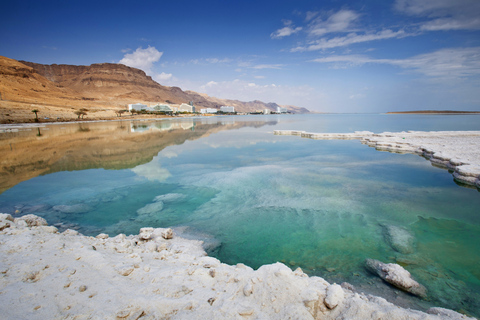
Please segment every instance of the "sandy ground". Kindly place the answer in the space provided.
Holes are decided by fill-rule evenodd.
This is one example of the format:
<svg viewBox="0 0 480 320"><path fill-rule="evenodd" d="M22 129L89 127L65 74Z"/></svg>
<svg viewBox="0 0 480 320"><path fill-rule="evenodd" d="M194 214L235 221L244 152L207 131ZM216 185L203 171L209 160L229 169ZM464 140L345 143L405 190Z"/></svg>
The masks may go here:
<svg viewBox="0 0 480 320"><path fill-rule="evenodd" d="M0 124L34 123L36 123L35 118L35 114L31 110L40 110L37 114L38 119L38 123L62 122L83 121L103 120L136 119L147 119L171 117L164 115L140 114L133 115L127 112L119 117L116 112L116 109L106 108L87 108L87 114L80 119L74 112L80 108L65 107L50 105L30 103L16 102L0 101Z"/></svg>

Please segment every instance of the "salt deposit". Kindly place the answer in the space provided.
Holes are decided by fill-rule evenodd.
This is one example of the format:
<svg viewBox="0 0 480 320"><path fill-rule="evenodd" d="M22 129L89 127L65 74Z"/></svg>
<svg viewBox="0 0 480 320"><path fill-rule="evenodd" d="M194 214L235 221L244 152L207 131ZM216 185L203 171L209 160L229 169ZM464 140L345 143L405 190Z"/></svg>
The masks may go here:
<svg viewBox="0 0 480 320"><path fill-rule="evenodd" d="M426 313L398 307L381 298L352 291L353 286L330 284L320 277L309 277L299 268L293 271L281 263L262 266L256 271L242 264L231 266L207 256L200 241L184 239L175 235L171 229L153 228L142 228L138 235L108 237L105 233L94 237L84 236L70 229L59 234L55 227L47 226L44 219L31 215L14 219L8 214L0 214L0 308L3 319L219 319L449 319L470 319L455 311L439 308L432 308Z"/></svg>

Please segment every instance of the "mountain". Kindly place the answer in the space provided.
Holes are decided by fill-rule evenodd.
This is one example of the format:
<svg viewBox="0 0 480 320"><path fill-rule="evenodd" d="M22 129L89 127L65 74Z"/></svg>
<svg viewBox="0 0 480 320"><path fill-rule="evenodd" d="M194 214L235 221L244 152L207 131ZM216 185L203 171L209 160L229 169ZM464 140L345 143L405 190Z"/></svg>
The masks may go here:
<svg viewBox="0 0 480 320"><path fill-rule="evenodd" d="M18 61L0 56L0 92L2 100L17 101L27 103L40 103L53 106L73 109L86 108L92 109L109 108L118 110L126 108L127 104L140 102L146 104L161 103L180 104L192 101L196 107L218 108L223 105L229 105L234 106L237 112L250 112L267 109L274 111L279 106L275 103L266 103L259 101L244 102L236 100L221 99L191 91L184 91L177 87L164 86L156 82L142 70L119 64L108 63L94 64L87 66L65 65L46 65L24 61ZM285 107L294 113L308 113L308 109L291 106Z"/></svg>

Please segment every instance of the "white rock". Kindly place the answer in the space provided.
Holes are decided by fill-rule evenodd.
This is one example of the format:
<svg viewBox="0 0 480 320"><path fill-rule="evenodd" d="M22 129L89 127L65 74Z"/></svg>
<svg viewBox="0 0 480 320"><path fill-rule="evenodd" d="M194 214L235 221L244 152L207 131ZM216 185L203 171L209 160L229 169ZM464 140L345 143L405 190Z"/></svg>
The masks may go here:
<svg viewBox="0 0 480 320"><path fill-rule="evenodd" d="M155 203L156 202L160 201L167 202L172 202L181 200L185 198L186 197L184 194L176 193L170 193L168 194L160 195L154 198Z"/></svg>
<svg viewBox="0 0 480 320"><path fill-rule="evenodd" d="M109 235L104 233L101 233L97 235L96 238L99 239L108 239L109 237Z"/></svg>
<svg viewBox="0 0 480 320"><path fill-rule="evenodd" d="M28 227L37 226L46 226L48 225L46 220L43 218L32 214L28 214L18 218L14 219L15 223L22 223L19 221L24 221Z"/></svg>
<svg viewBox="0 0 480 320"><path fill-rule="evenodd" d="M473 319L475 319L459 313L452 310L447 309L438 307L433 307L429 309L428 308L427 313L430 314L437 315L453 320Z"/></svg>
<svg viewBox="0 0 480 320"><path fill-rule="evenodd" d="M366 265L367 269L376 274L382 279L398 288L424 298L426 297L426 288L420 284L412 278L410 273L402 267L400 265L391 263L387 264L381 262L377 260L371 259L366 259Z"/></svg>
<svg viewBox="0 0 480 320"><path fill-rule="evenodd" d="M167 229L162 230L161 234L164 239L172 239L173 237L173 230L171 228L167 228Z"/></svg>
<svg viewBox="0 0 480 320"><path fill-rule="evenodd" d="M63 233L62 231L62 235L69 236L75 236L79 234L79 232L75 230L69 229L65 230Z"/></svg>
<svg viewBox="0 0 480 320"><path fill-rule="evenodd" d="M328 285L326 292L326 296L324 302L326 306L330 309L333 309L339 305L344 299L344 292L341 286L337 284L333 284L329 286Z"/></svg>
<svg viewBox="0 0 480 320"><path fill-rule="evenodd" d="M149 227L147 228L142 228L140 229L139 238L143 240L150 240L154 231L154 228Z"/></svg>
<svg viewBox="0 0 480 320"><path fill-rule="evenodd" d="M390 244L393 249L399 252L404 254L408 254L413 253L414 247L415 239L411 233L404 228L391 225L384 226L387 240Z"/></svg>
<svg viewBox="0 0 480 320"><path fill-rule="evenodd" d="M151 215L156 214L162 211L164 204L162 201L156 201L158 202L151 203L137 210L137 214L142 215Z"/></svg>
<svg viewBox="0 0 480 320"><path fill-rule="evenodd" d="M7 220L13 222L14 222L14 219L10 214L0 213L0 220Z"/></svg>

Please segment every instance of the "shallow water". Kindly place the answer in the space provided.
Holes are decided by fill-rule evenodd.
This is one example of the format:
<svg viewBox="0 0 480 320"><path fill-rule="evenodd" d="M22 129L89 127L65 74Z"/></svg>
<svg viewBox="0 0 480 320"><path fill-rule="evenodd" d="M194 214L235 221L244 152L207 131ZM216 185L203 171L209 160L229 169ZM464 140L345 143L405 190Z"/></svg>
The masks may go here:
<svg viewBox="0 0 480 320"><path fill-rule="evenodd" d="M416 155L380 152L357 141L315 140L273 135L273 130L287 129L326 132L429 130L480 130L480 116L368 115L301 115L283 116L218 117L208 119L148 122L119 122L88 124L54 125L36 130L0 134L2 157L0 211L20 215L34 212L61 229L69 227L88 235L106 232L112 235L138 233L139 227L150 226L156 227L177 226L187 236L200 237L206 240L210 254L229 264L241 262L256 268L263 264L282 261L293 269L300 267L310 275L319 275L333 282L350 282L360 291L378 294L400 305L423 309L429 306L443 306L480 316L480 214L480 192L458 186L448 171L431 166L430 162ZM421 283L427 287L429 299L424 301L394 289L367 272L364 267L366 257L401 264ZM408 252L399 252L389 240L387 231L393 225L412 239Z"/></svg>

